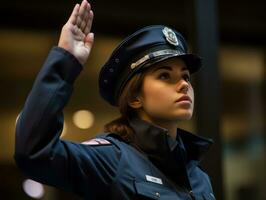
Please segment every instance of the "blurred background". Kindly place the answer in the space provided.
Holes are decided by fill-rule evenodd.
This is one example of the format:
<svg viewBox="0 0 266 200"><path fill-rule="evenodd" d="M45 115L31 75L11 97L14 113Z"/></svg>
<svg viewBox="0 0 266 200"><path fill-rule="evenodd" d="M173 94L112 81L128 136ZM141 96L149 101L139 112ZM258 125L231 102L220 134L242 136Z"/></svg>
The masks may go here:
<svg viewBox="0 0 266 200"><path fill-rule="evenodd" d="M103 101L99 96L97 79L100 68L118 43L127 35L144 26L152 24L163 24L174 28L180 31L188 41L190 50L201 55L204 60L204 69L194 77L193 82L196 93L196 102L195 115L191 121L181 123L180 127L206 137L212 138L215 142L203 164L210 175L217 199L236 200L266 200L266 171L265 93L266 41L266 2L262 0L245 1L241 0L230 1L226 0L221 1L213 0L199 1L201 0L129 1L115 0L111 1L93 0L91 2L95 16L92 30L95 34L95 44L91 55L83 71L76 82L72 98L64 110L65 122L62 138L68 140L79 142L89 139L102 132L103 125L119 115L116 109ZM0 9L0 88L2 92L0 104L0 198L13 200L36 199L55 200L59 199L72 200L79 198L71 194L33 181L24 176L16 166L13 159L15 125L16 119L32 86L34 80L51 48L57 44L61 29L71 12L74 5L80 1L52 0L40 1L26 0L22 1L14 0L1 2Z"/></svg>

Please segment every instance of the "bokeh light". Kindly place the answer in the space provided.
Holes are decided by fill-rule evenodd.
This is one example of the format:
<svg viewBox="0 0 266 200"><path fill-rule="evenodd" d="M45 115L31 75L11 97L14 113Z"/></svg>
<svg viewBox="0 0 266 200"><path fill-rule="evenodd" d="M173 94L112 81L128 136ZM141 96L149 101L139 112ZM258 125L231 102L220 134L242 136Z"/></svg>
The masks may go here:
<svg viewBox="0 0 266 200"><path fill-rule="evenodd" d="M83 129L87 129L91 127L92 127L92 126L94 122L94 117L93 113L87 110L80 110L76 112L75 112L73 116L73 122L78 128Z"/></svg>
<svg viewBox="0 0 266 200"><path fill-rule="evenodd" d="M23 183L23 189L26 194L31 197L37 199L39 199L43 197L45 192L44 193L44 189L43 185L35 181L30 179L26 179Z"/></svg>

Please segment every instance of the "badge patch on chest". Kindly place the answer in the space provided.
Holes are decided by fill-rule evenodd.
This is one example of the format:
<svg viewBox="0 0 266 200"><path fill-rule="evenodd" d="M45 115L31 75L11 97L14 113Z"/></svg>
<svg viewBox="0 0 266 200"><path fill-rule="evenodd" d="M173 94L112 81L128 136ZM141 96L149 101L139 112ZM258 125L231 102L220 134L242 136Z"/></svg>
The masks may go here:
<svg viewBox="0 0 266 200"><path fill-rule="evenodd" d="M108 140L100 138L96 138L86 141L82 142L82 144L89 145L108 145L112 143L108 141Z"/></svg>
<svg viewBox="0 0 266 200"><path fill-rule="evenodd" d="M163 182L162 184L162 179L160 178L154 177L149 175L145 175L146 177L146 179L147 181L159 184L161 184L162 186Z"/></svg>

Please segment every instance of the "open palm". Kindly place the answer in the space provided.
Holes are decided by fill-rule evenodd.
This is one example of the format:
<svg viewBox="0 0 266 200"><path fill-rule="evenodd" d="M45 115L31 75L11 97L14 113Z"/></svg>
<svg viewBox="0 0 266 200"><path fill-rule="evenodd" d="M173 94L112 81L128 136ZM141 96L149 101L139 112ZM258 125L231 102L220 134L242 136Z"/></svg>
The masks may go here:
<svg viewBox="0 0 266 200"><path fill-rule="evenodd" d="M83 0L81 4L82 5L76 4L70 17L66 24L63 26L60 37L58 45L59 47L63 48L71 53L78 59L80 63L84 65L91 51L94 39L94 34L90 32L91 30L92 23L93 19L93 13L91 9L91 5L85 0Z"/></svg>

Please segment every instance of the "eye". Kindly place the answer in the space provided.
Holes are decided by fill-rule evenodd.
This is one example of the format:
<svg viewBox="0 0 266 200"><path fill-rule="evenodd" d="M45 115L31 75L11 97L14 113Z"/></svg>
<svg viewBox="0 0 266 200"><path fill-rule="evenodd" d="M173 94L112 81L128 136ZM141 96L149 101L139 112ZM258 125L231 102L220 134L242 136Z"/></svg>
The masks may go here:
<svg viewBox="0 0 266 200"><path fill-rule="evenodd" d="M157 77L162 80L166 80L170 79L170 74L166 72L162 73Z"/></svg>
<svg viewBox="0 0 266 200"><path fill-rule="evenodd" d="M190 75L189 74L185 74L184 76L183 74L183 78L186 82L190 82L191 80Z"/></svg>

